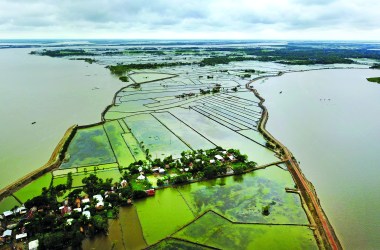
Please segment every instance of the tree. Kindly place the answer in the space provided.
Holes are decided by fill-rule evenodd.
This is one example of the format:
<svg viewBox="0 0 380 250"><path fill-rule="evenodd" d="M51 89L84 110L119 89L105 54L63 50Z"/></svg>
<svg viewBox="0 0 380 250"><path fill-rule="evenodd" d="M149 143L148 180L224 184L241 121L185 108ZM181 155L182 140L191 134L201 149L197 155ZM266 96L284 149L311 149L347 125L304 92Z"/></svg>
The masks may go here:
<svg viewBox="0 0 380 250"><path fill-rule="evenodd" d="M138 199L147 197L147 195L145 191L143 190L134 190L132 194L133 199Z"/></svg>
<svg viewBox="0 0 380 250"><path fill-rule="evenodd" d="M204 168L204 177L208 179L214 178L217 177L218 173L217 167L213 165L209 165Z"/></svg>
<svg viewBox="0 0 380 250"><path fill-rule="evenodd" d="M269 204L265 206L262 208L262 214L266 216L268 216L270 213L269 208L270 210L270 205Z"/></svg>
<svg viewBox="0 0 380 250"><path fill-rule="evenodd" d="M92 218L93 225L96 232L104 232L104 233L108 231L108 223L107 219L102 217L103 216L96 214L98 215L94 215Z"/></svg>
<svg viewBox="0 0 380 250"><path fill-rule="evenodd" d="M164 180L162 179L158 179L157 182L157 186L159 186L159 187L164 185Z"/></svg>
<svg viewBox="0 0 380 250"><path fill-rule="evenodd" d="M71 189L72 188L72 184L73 180L72 174L70 171L67 175L67 180L66 185L67 189Z"/></svg>
<svg viewBox="0 0 380 250"><path fill-rule="evenodd" d="M234 173L237 174L242 174L244 171L245 170L243 166L239 164L238 165L234 165L233 168Z"/></svg>
<svg viewBox="0 0 380 250"><path fill-rule="evenodd" d="M63 232L56 232L52 233L47 233L43 235L42 234L42 239L40 239L40 241L45 249L60 249L64 247L66 243L67 243L66 238Z"/></svg>
<svg viewBox="0 0 380 250"><path fill-rule="evenodd" d="M172 178L172 183L175 184L183 184L188 182L189 174L185 173L183 174L181 174Z"/></svg>

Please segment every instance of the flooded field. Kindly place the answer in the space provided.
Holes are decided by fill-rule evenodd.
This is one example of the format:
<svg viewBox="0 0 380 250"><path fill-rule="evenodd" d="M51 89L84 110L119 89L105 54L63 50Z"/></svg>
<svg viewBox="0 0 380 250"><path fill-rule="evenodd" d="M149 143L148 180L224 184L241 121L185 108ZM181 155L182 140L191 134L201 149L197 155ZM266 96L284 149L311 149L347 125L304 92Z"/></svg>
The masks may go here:
<svg viewBox="0 0 380 250"><path fill-rule="evenodd" d="M271 246L275 248L286 246L286 248L314 249L318 248L304 211L300 203L300 199L298 195L285 192L285 187L293 187L294 183L288 172L276 166L267 169L240 176L227 177L214 180L201 182L177 187L158 190L155 197L140 201L135 204L142 226L145 238L148 244L153 244L168 236L178 239L183 239L198 244L226 249L235 249L241 246L245 249L260 248L267 244L267 240L277 238L271 241ZM268 216L262 214L262 207L270 205L270 212ZM165 241L153 247L153 249L159 249L169 243ZM261 237L253 237L259 233ZM176 242L181 245L186 243Z"/></svg>
<svg viewBox="0 0 380 250"><path fill-rule="evenodd" d="M269 112L268 130L289 148L300 162L300 167L307 177L315 186L323 207L344 247L348 249L376 249L380 244L378 233L380 202L379 186L378 177L380 173L378 166L379 159L378 145L380 121L377 116L380 112L380 105L378 99L380 95L380 89L378 84L368 82L365 78L380 76L380 70L326 70L289 74L260 83L253 84L266 100L265 104Z"/></svg>
<svg viewBox="0 0 380 250"><path fill-rule="evenodd" d="M123 197L123 203L133 197L134 206L122 207L118 218L108 220L109 236L101 235L83 242L84 249L137 249L150 246L154 249L176 248L203 249L213 248L234 249L241 247L249 249L266 247L294 249L314 249L318 248L314 233L315 227L308 220L295 184L285 165L279 163L278 150L269 148L264 137L257 131L262 112L258 98L243 86L250 80L265 73L273 75L292 70L321 69L324 65L306 66L292 66L269 62L242 61L215 66L185 63L163 68L156 65L169 60L166 56L137 53L136 57L121 49L113 56L97 56L100 52L95 49L96 64L90 65L83 62L28 55L26 50L4 50L0 53L12 59L4 69L14 72L18 61L27 57L30 64L22 65L21 79L5 75L17 83L14 89L7 85L1 85L1 93L10 93L1 99L4 108L15 102L19 104L0 114L9 118L3 125L3 132L11 145L1 145L0 165L11 166L19 174L9 179L5 174L3 185L33 170L32 166L45 157L44 162L48 157L33 152L50 153L63 132L72 124L89 125L79 127L64 154L64 160L60 167L28 184L0 203L0 208L5 209L40 194L42 187L55 187L71 182L69 190L65 190L57 201L61 202L75 189L85 196L82 179L96 173L102 183L111 178L112 187L96 191L105 195L121 189L130 192ZM324 133L335 138L351 132L360 125L345 127L346 131L336 129L331 132L331 117L342 111L339 107L343 103L350 108L350 119L340 124L342 126L364 120L351 91L341 90L339 95L333 95L328 86L302 87L303 81L295 88L282 85L280 90L272 80L263 79L255 84L267 99L270 115L269 130L301 129L301 133L286 136L300 138L304 151L310 143L321 145L323 136L317 136L319 128L325 128ZM210 149L219 146L218 153L226 156L214 155L205 160L207 167L214 168L215 159L232 163L223 166L232 174L236 165L252 163L259 168L249 173L204 181L207 175L190 175L186 181L202 180L191 184L177 185L157 190L155 196L143 199L151 187L167 186L170 178L179 177L205 158L198 158L191 162L186 161L189 153L199 149ZM339 153L340 147L329 153L337 158L333 165L324 169L326 161L321 161L318 166L309 164L291 142L289 146L301 163L301 167L313 183L313 175L335 171L335 177L344 175L344 169L334 169L345 157ZM154 70L134 70L116 74L128 77L130 86L121 89L122 83L102 66L118 62L155 62ZM340 224L336 213L345 210L352 220L358 217L343 208L330 203L326 209L334 225ZM314 184L324 203L327 197L339 189L332 185L323 187L325 179ZM354 188L345 186L347 193L365 193L365 188L376 188L369 176L369 184ZM237 149L248 156L236 163L224 149ZM349 80L341 76L318 77L308 72L313 80L325 83L328 78ZM160 166L160 161L145 161L169 156L175 159ZM364 122L366 133L377 126L376 122ZM313 103L315 110L310 111L296 99L301 97L301 103ZM286 114L277 118L271 112L277 108ZM121 179L127 179L130 191L120 186ZM312 128L314 133L311 138L302 128ZM322 119L314 114L334 111ZM313 155L323 155L323 149L314 149ZM188 61L195 62L197 58L191 51ZM334 144L323 141L324 151ZM368 138L367 134L358 134L356 140ZM229 52L219 51L212 54L224 56ZM26 99L19 98L18 93L28 93ZM287 74L275 80L279 81L295 74ZM288 146L287 137L277 137ZM338 227L336 232L344 237L345 233ZM377 112L378 106L364 108ZM180 169L176 167L180 158L183 163ZM17 165L18 158L28 160ZM366 160L365 165L372 169L371 162ZM285 103L277 104L279 95ZM174 61L179 62L185 58L178 56ZM343 152L360 152L350 148ZM361 164L349 167L358 170ZM99 114L108 106L101 119ZM374 200L375 195L363 196ZM38 64L39 70L33 68L32 64ZM369 136L376 139L377 132ZM364 153L372 153L373 147ZM301 113L294 107L296 102ZM121 200L121 192L116 198ZM17 146L22 140L23 146ZM301 120L302 126L296 124ZM343 202L341 206L350 205ZM129 165L138 161L137 165Z"/></svg>

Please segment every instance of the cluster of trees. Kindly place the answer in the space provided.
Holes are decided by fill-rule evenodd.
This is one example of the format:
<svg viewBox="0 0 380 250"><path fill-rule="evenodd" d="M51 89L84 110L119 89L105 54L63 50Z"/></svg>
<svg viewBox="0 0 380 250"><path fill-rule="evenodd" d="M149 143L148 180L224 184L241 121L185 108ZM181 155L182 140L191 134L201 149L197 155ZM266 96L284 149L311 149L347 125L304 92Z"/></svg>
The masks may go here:
<svg viewBox="0 0 380 250"><path fill-rule="evenodd" d="M174 161L172 158L166 158L162 161L158 159L152 162L153 166L164 167L172 169L174 168L178 170L178 175L174 177L167 176L163 179L157 182L158 187L164 185L166 181L171 184L181 184L189 182L192 179L210 179L215 178L226 173L228 168L231 167L235 172L237 174L243 173L245 170L254 168L257 164L252 161L247 162L247 156L239 152L241 151L234 149L230 149L225 152L221 147L216 147L216 148L207 150L185 151L181 153L181 158ZM223 161L215 160L215 155L220 155L224 158ZM229 157L229 156L233 155L234 159L232 162ZM184 169L188 169L189 170L184 172Z"/></svg>
<svg viewBox="0 0 380 250"><path fill-rule="evenodd" d="M254 57L238 56L219 56L215 57L205 58L199 62L199 66L203 67L206 66L214 66L218 64L227 64L234 61L243 61L254 60Z"/></svg>
<svg viewBox="0 0 380 250"><path fill-rule="evenodd" d="M111 73L116 75L121 76L128 72L132 70L145 69L154 69L162 67L169 67L187 65L191 65L191 63L185 62L169 62L167 63L143 63L139 64L134 63L130 64L124 64L110 65L105 68L108 68L111 72Z"/></svg>
<svg viewBox="0 0 380 250"><path fill-rule="evenodd" d="M108 231L107 210L98 211L95 207L96 201L92 201L88 210L93 215L89 218L81 213L73 211L69 214L61 215L61 211L59 210L60 204L56 199L72 185L72 177L69 173L67 184L60 184L55 187L43 188L41 195L35 197L25 202L25 206L29 211L34 210L33 214L20 220L17 225L18 229L24 227L29 237L34 237L39 240L41 249L62 249L70 246L76 249L80 247L82 241L86 235L91 237L99 233L105 233ZM85 187L82 189L75 189L68 194L67 198L69 204L73 205L83 189L89 190L98 190L105 188L96 176L91 175L84 179ZM105 207L112 202L116 196L119 200L119 195L111 194L105 201ZM114 213L118 211L113 207ZM107 180L107 183L111 182Z"/></svg>
<svg viewBox="0 0 380 250"><path fill-rule="evenodd" d="M97 61L95 59L89 58L77 58L74 60L82 60L90 64L94 63Z"/></svg>
<svg viewBox="0 0 380 250"><path fill-rule="evenodd" d="M61 205L56 199L72 187L72 173L67 174L67 183L42 189L41 195L35 197L25 202L24 206L28 209L36 208L34 214L28 218L25 218L19 221L18 229L24 227L29 236L39 239L41 249L59 249L71 246L75 249L80 247L81 243L85 236L91 237L96 234L108 232L108 219L110 215L117 216L119 206L130 204L130 199L147 197L144 190L133 190L131 186L120 187L118 183L112 183L112 179L106 179L105 181L93 174L82 179L83 187L75 189L67 195L67 199L69 206L75 207L76 200L85 192L91 197L96 194L107 194L104 200L104 208L100 209L96 207L97 200L92 200L87 209L92 215L89 219L81 213L73 211L69 214L61 215L61 211L58 209ZM124 177L128 178L130 174L124 173ZM144 163L140 160L136 165ZM107 192L113 188L114 192ZM68 219L72 219L69 224Z"/></svg>
<svg viewBox="0 0 380 250"><path fill-rule="evenodd" d="M380 69L380 64L375 64L377 63L373 64L371 67L370 65L370 69Z"/></svg>
<svg viewBox="0 0 380 250"><path fill-rule="evenodd" d="M264 61L276 61L283 64L300 65L327 64L341 63L350 64L355 62L351 58L363 58L380 59L380 52L372 50L364 49L350 49L328 48L303 47L291 45L279 49L267 50L263 50L260 48L247 48L242 50L248 55L252 55L257 56L255 60Z"/></svg>
<svg viewBox="0 0 380 250"><path fill-rule="evenodd" d="M125 82L129 82L129 80L128 76L120 76L119 79L120 81Z"/></svg>
<svg viewBox="0 0 380 250"><path fill-rule="evenodd" d="M41 51L34 51L30 52L30 54L35 55L35 54L45 56L56 57L75 56L93 56L97 54L90 52L89 52L82 49L65 49L51 50L47 50L45 49Z"/></svg>
<svg viewBox="0 0 380 250"><path fill-rule="evenodd" d="M166 53L164 51L155 49L143 50L145 49L133 50L135 49L131 49L124 51L124 53L131 54L142 54L159 55L166 55Z"/></svg>

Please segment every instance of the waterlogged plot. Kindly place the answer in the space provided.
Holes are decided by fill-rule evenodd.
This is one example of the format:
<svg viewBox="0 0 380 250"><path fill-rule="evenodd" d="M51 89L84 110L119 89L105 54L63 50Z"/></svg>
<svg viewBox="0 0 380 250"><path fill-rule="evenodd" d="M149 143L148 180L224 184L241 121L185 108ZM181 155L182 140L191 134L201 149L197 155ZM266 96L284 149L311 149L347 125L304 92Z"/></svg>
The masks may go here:
<svg viewBox="0 0 380 250"><path fill-rule="evenodd" d="M242 153L247 154L250 160L257 162L260 166L269 163L274 162L279 160L274 154L273 152L262 146L222 125L215 121L209 119L205 116L193 110L177 108L170 111L176 117L201 134L206 138L211 141L216 145L226 148L235 148L239 149Z"/></svg>
<svg viewBox="0 0 380 250"><path fill-rule="evenodd" d="M287 224L309 224L308 220L302 207L299 196L285 191L286 187L291 188L295 186L289 173L275 166L265 169L239 176L221 178L213 181L206 181L178 187L178 190L182 195L191 209L196 214L200 214L209 209L216 211L231 220L235 222ZM263 215L263 208L269 205L269 215Z"/></svg>
<svg viewBox="0 0 380 250"><path fill-rule="evenodd" d="M51 184L52 179L52 175L51 173L47 173L33 181L14 193L14 194L17 198L23 202L25 202L29 199L33 198L33 197L41 195L41 193L43 188L49 188Z"/></svg>
<svg viewBox="0 0 380 250"><path fill-rule="evenodd" d="M64 162L59 168L69 168L85 166L97 165L116 162L115 156L113 152L106 134L102 125L97 125L89 128L79 129L76 133L67 150L66 155L67 162Z"/></svg>
<svg viewBox="0 0 380 250"><path fill-rule="evenodd" d="M146 155L143 151L140 145L133 135L132 133L126 133L122 135L130 150L136 162L137 161L142 160L142 161L146 160Z"/></svg>
<svg viewBox="0 0 380 250"><path fill-rule="evenodd" d="M221 249L318 249L312 230L305 226L276 226L245 224L235 224L220 216L212 212L208 212L198 219L175 234L173 237L190 241Z"/></svg>
<svg viewBox="0 0 380 250"><path fill-rule="evenodd" d="M166 113L157 113L151 114L155 117L175 134L183 141L188 145L194 150L199 149L206 149L215 147L216 146L195 131L169 113L165 112Z"/></svg>
<svg viewBox="0 0 380 250"><path fill-rule="evenodd" d="M250 130L244 130L238 131L238 133L260 144L264 146L265 146L267 141L265 139L261 133L255 130L254 130L248 129Z"/></svg>
<svg viewBox="0 0 380 250"><path fill-rule="evenodd" d="M143 142L145 146L150 152L153 158L165 157L171 155L177 159L183 151L189 150L191 149L187 146L177 137L169 130L150 114L143 114L125 118L125 121L129 128L131 128L131 131L140 143Z"/></svg>
<svg viewBox="0 0 380 250"><path fill-rule="evenodd" d="M111 121L107 122L103 125L105 129L111 145L113 151L116 157L116 159L118 163L121 168L124 168L128 166L135 161L133 156L130 151L122 135L123 135L124 131L120 124L117 120L113 120L115 121Z"/></svg>
<svg viewBox="0 0 380 250"><path fill-rule="evenodd" d="M173 233L187 223L191 222L194 218L194 216L177 190L172 188L168 188L161 190L157 190L155 197L136 201L135 204L146 241L150 245L155 243Z"/></svg>

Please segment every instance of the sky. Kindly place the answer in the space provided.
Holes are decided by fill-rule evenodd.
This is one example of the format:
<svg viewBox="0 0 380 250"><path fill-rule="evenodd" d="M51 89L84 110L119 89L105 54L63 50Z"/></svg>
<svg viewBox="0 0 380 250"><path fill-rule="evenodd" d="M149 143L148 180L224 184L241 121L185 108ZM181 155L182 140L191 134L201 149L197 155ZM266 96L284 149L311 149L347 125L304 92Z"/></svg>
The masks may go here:
<svg viewBox="0 0 380 250"><path fill-rule="evenodd" d="M12 39L16 38L25 39L39 38L82 39L248 39L313 40L380 40L380 0L239 0L57 0L0 0L0 39Z"/></svg>

